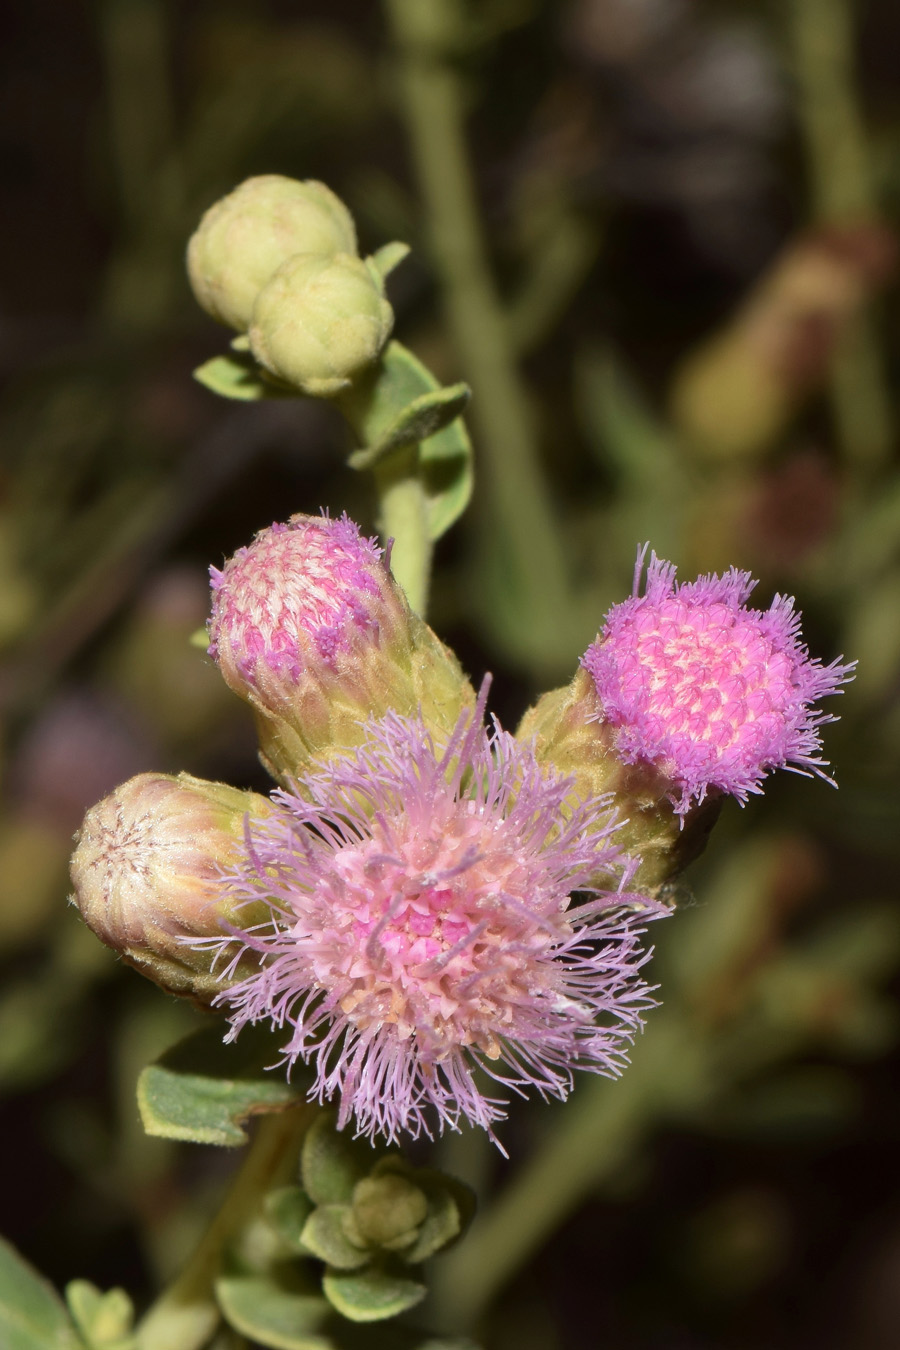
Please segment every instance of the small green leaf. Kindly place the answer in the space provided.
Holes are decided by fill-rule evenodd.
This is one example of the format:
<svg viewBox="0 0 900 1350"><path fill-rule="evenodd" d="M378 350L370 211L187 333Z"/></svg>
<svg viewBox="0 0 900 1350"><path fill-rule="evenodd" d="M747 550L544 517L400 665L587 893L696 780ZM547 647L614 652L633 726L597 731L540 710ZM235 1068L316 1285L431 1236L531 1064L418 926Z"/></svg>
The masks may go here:
<svg viewBox="0 0 900 1350"><path fill-rule="evenodd" d="M346 1273L328 1269L323 1278L323 1291L332 1305L341 1315L354 1322L372 1322L394 1317L420 1303L427 1292L424 1283L375 1267L370 1267L360 1271Z"/></svg>
<svg viewBox="0 0 900 1350"><path fill-rule="evenodd" d="M425 441L445 428L462 414L472 392L466 384L460 383L423 394L406 405L376 443L351 455L348 462L352 468L359 470L368 469L398 448Z"/></svg>
<svg viewBox="0 0 900 1350"><path fill-rule="evenodd" d="M411 1264L418 1264L434 1254L459 1237L462 1227L462 1222L458 1205L448 1190L442 1190L430 1196L427 1216L420 1227L415 1243L401 1254L403 1259Z"/></svg>
<svg viewBox="0 0 900 1350"><path fill-rule="evenodd" d="M189 1036L144 1070L138 1081L138 1105L146 1133L156 1136L231 1147L247 1142L243 1125L250 1116L300 1104L305 1099L306 1083L299 1073L289 1083L279 1062L280 1052L278 1039L265 1027L247 1027L235 1044L224 1045L222 1022Z"/></svg>
<svg viewBox="0 0 900 1350"><path fill-rule="evenodd" d="M257 401L263 399L291 396L293 391L265 376L253 358L241 350L236 354L226 354L212 358L197 368L193 373L196 380L212 392L222 397L244 401Z"/></svg>
<svg viewBox="0 0 900 1350"><path fill-rule="evenodd" d="M287 1288L264 1276L227 1276L217 1280L215 1286L216 1297L224 1317L234 1329L271 1350L335 1350L334 1343L329 1337L317 1334L329 1311L328 1303L320 1294Z"/></svg>
<svg viewBox="0 0 900 1350"><path fill-rule="evenodd" d="M9 1243L0 1238L0 1346L5 1350L79 1350L78 1340L62 1301L49 1283L23 1259Z"/></svg>
<svg viewBox="0 0 900 1350"><path fill-rule="evenodd" d="M264 1210L266 1218L284 1243L296 1254L307 1254L307 1250L301 1240L301 1234L305 1224L313 1208L313 1202L299 1186L285 1186L269 1192L264 1201Z"/></svg>
<svg viewBox="0 0 900 1350"><path fill-rule="evenodd" d="M302 1233L302 1242L306 1249L325 1263L340 1270L351 1270L358 1269L370 1261L372 1253L352 1243L346 1233L345 1222L350 1213L348 1206L341 1204L328 1204L316 1207L309 1216Z"/></svg>
<svg viewBox="0 0 900 1350"><path fill-rule="evenodd" d="M400 241L394 241L384 245L373 253L370 260L382 278L386 278L410 253L410 246Z"/></svg>
<svg viewBox="0 0 900 1350"><path fill-rule="evenodd" d="M352 389L337 401L365 449L356 453L351 462L357 466L371 462L393 448L419 438L419 473L426 494L429 536L433 541L442 536L462 513L471 497L473 479L472 447L460 413L469 394L462 384L444 390L428 369L398 341L390 341L377 364L367 376L355 381Z"/></svg>
<svg viewBox="0 0 900 1350"><path fill-rule="evenodd" d="M350 1203L355 1184L370 1171L378 1156L365 1140L354 1140L348 1133L334 1129L334 1113L323 1113L314 1121L305 1138L301 1155L301 1178L304 1189L317 1205L340 1204Z"/></svg>
<svg viewBox="0 0 900 1350"><path fill-rule="evenodd" d="M76 1326L91 1350L133 1350L135 1342L132 1333L134 1311L131 1299L123 1289L115 1288L104 1293L87 1280L73 1280L65 1288L66 1301Z"/></svg>

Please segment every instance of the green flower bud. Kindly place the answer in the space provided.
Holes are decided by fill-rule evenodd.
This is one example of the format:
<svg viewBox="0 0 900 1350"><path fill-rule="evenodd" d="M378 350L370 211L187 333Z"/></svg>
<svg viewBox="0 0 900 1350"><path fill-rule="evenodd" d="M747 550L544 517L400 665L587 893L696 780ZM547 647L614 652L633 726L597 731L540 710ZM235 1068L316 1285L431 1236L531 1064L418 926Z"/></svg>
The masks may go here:
<svg viewBox="0 0 900 1350"><path fill-rule="evenodd" d="M653 895L701 852L720 809L720 801L711 797L685 815L679 815L671 804L671 781L651 763L625 764L617 752L614 729L602 719L600 702L589 672L581 667L569 686L546 693L525 715L517 733L517 739L534 741L537 759L574 780L572 805L610 793L619 820L623 822L613 837L617 848L642 860L629 884L631 889Z"/></svg>
<svg viewBox="0 0 900 1350"><path fill-rule="evenodd" d="M208 1005L224 983L211 969L215 951L185 942L189 938L221 937L231 923L245 928L269 915L264 904L256 916L245 906L233 911L222 891L221 870L235 862L244 844L244 822L248 813L257 820L273 811L269 800L258 795L183 774L176 776L146 773L131 779L89 810L76 837L77 845L71 864L74 903L93 932L130 964L169 991Z"/></svg>
<svg viewBox="0 0 900 1350"><path fill-rule="evenodd" d="M358 1182L354 1189L352 1203L352 1232L367 1246L399 1251L413 1243L428 1212L428 1201L422 1190L404 1177L394 1172L385 1172L380 1175L367 1177Z"/></svg>
<svg viewBox="0 0 900 1350"><path fill-rule="evenodd" d="M354 220L341 200L323 183L313 180L303 182L274 174L250 178L207 210L189 243L187 258L189 279L199 305L215 319L242 332L247 330L258 294L281 265L294 254L356 254L357 248Z"/></svg>
<svg viewBox="0 0 900 1350"><path fill-rule="evenodd" d="M374 267L347 252L328 256L306 253L288 258L258 294L248 338L255 358L271 373L314 397L330 397L349 385L351 377L377 359L393 327L393 312L384 295L383 279Z"/></svg>

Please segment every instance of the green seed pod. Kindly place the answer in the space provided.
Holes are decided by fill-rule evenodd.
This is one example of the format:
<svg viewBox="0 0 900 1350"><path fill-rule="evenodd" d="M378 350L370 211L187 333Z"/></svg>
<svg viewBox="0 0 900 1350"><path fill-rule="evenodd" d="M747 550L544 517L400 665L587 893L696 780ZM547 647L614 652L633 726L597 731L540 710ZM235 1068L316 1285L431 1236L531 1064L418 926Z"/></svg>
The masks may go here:
<svg viewBox="0 0 900 1350"><path fill-rule="evenodd" d="M329 397L349 385L351 377L377 359L393 327L393 312L384 295L383 281L373 266L345 252L330 257L308 253L288 258L258 295L249 334L251 348L257 360L271 373L312 396Z"/></svg>
<svg viewBox="0 0 900 1350"><path fill-rule="evenodd" d="M187 255L188 276L197 301L213 318L243 333L249 327L256 296L286 259L300 253L356 255L357 245L353 219L342 201L323 183L313 180L303 182L273 174L250 178L207 210L189 243Z"/></svg>

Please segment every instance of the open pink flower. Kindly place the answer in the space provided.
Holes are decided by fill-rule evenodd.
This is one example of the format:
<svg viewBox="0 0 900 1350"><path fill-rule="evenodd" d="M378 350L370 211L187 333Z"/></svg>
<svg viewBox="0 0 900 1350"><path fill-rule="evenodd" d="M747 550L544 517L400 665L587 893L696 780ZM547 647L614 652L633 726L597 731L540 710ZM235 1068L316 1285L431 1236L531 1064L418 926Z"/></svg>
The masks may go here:
<svg viewBox="0 0 900 1350"><path fill-rule="evenodd" d="M800 620L791 597L776 595L767 611L746 608L745 602L756 584L749 573L732 568L723 576L707 575L689 583L675 584L676 567L651 555L644 594L640 592L646 545L638 554L632 598L611 607L601 632L582 659L599 695L602 721L614 728L616 752L625 763L651 762L672 781L675 807L682 814L711 790L732 794L742 801L761 790L761 782L772 769L784 767L825 777L819 728L836 718L811 707L817 699L840 692L840 686L852 677L853 663L832 662L828 667L810 657L799 635Z"/></svg>
<svg viewBox="0 0 900 1350"><path fill-rule="evenodd" d="M305 777L300 793L277 792L280 809L271 818L249 823L246 857L225 879L232 903L267 901L272 918L221 940L223 956L253 950L261 959L259 972L223 991L218 1001L229 1009L233 1038L245 1024L265 1021L288 1029L284 1058L315 1065L314 1097L339 1102L341 1126L353 1116L359 1134L427 1133L465 1118L486 1128L505 1115L503 1099L490 1093L490 1079L521 1094L531 1086L543 1096L566 1097L575 1067L614 1075L650 1001L637 971L647 958L638 941L645 921L666 911L625 890L630 872L612 842L607 799L563 812L572 783L538 767L532 751L497 728L488 733L481 724L482 700L476 717L464 712L448 744L437 748L421 720L392 714L370 725L365 743ZM618 891L599 893L588 884L601 869L621 877Z"/></svg>

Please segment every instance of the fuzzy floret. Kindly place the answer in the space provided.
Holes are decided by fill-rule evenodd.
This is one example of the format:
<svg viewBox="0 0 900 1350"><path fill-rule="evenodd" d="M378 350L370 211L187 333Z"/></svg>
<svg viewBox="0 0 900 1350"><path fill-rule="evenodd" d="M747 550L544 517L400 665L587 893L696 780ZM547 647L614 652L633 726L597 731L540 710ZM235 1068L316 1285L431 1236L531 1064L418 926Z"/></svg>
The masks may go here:
<svg viewBox="0 0 900 1350"><path fill-rule="evenodd" d="M640 593L646 545L638 554L633 596L610 609L601 632L581 661L592 677L601 706L600 719L615 729L616 752L625 763L650 762L672 780L675 809L683 813L713 790L734 795L742 802L759 791L766 774L780 766L825 777L819 728L836 718L812 707L818 699L840 692L840 686L852 677L853 665L835 661L827 666L811 658L800 638L800 618L790 597L776 595L767 611L748 608L746 602L756 584L749 573L732 568L723 575L706 575L688 583L675 583L676 568L651 554L644 593Z"/></svg>

